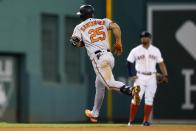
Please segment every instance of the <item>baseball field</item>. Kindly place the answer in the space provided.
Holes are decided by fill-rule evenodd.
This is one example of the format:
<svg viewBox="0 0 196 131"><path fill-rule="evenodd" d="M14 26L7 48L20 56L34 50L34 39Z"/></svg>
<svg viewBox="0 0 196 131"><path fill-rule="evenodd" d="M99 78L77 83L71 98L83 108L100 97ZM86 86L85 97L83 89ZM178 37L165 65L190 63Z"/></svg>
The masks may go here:
<svg viewBox="0 0 196 131"><path fill-rule="evenodd" d="M5 123L1 123L0 126L0 131L196 131L196 125L187 125L173 124L165 125L167 124L161 125L153 125L149 127L144 127L140 125L136 125L129 127L128 128L127 124L17 124Z"/></svg>

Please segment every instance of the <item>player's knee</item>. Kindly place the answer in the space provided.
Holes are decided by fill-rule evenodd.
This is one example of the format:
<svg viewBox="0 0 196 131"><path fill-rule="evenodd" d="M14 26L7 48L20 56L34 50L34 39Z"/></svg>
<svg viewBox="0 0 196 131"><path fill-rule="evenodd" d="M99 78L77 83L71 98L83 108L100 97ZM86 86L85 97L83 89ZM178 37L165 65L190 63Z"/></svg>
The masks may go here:
<svg viewBox="0 0 196 131"><path fill-rule="evenodd" d="M124 83L117 81L116 81L113 79L109 80L106 81L106 86L108 90L116 90L117 88L117 90L121 88L123 85L124 87Z"/></svg>
<svg viewBox="0 0 196 131"><path fill-rule="evenodd" d="M109 90L111 90L111 88L116 88L124 86L122 85L118 85L115 80L111 79L113 80L107 80L106 83Z"/></svg>
<svg viewBox="0 0 196 131"><path fill-rule="evenodd" d="M145 104L148 105L153 105L153 98L145 98Z"/></svg>
<svg viewBox="0 0 196 131"><path fill-rule="evenodd" d="M114 80L107 80L106 83L108 87L109 88L114 86L113 81Z"/></svg>

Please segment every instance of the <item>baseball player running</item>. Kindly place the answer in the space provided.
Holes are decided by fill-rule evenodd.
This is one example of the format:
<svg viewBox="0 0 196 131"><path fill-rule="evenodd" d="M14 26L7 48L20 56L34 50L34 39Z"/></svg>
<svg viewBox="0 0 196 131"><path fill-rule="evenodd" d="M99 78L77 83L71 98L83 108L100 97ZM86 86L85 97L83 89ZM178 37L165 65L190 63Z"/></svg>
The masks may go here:
<svg viewBox="0 0 196 131"><path fill-rule="evenodd" d="M150 126L149 119L153 104L153 100L156 92L157 86L157 76L156 65L158 62L162 75L161 82L168 82L168 75L167 70L162 57L159 49L153 45L151 44L151 40L152 36L149 32L143 31L140 36L141 40L141 45L139 45L131 50L130 54L129 54L127 59L128 63L128 67L130 79L134 80L134 86L140 86L141 90L139 94L139 96L142 100L142 98L145 93L144 117L143 122L144 127L145 126ZM132 101L130 107L130 117L129 121L128 126L132 125L134 122L135 115L139 105L139 103L134 103L134 101ZM134 66L135 63L135 68Z"/></svg>
<svg viewBox="0 0 196 131"><path fill-rule="evenodd" d="M82 21L81 23L76 26L70 39L70 41L74 47L81 47L85 46L87 53L90 58L92 62L93 67L96 74L96 78L95 82L96 92L95 96L93 109L91 110L86 109L85 111L85 115L89 118L90 122L96 123L99 116L99 112L102 105L102 102L104 98L105 90L105 86L107 89L111 89L113 90L122 92L124 94L135 97L139 94L139 90L137 89L140 87L131 87L127 86L123 83L115 80L112 71L113 66L114 68L114 59L113 55L110 50L108 44L108 31L106 30L112 30L116 40L116 42L114 46L114 53L117 55L121 55L123 51L121 40L121 31L119 26L115 23L108 19L98 19L94 18L94 8L90 5L82 5L77 13L80 17ZM137 100L137 97L133 99Z"/></svg>

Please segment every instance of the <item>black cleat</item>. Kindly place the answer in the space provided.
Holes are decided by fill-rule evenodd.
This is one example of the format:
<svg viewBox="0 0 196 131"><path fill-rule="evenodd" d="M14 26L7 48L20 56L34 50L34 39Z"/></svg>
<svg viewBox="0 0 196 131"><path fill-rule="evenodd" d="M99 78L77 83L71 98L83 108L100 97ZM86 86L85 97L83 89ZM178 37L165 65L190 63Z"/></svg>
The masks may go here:
<svg viewBox="0 0 196 131"><path fill-rule="evenodd" d="M146 121L147 122L143 122L143 126L150 126L151 124L150 123Z"/></svg>

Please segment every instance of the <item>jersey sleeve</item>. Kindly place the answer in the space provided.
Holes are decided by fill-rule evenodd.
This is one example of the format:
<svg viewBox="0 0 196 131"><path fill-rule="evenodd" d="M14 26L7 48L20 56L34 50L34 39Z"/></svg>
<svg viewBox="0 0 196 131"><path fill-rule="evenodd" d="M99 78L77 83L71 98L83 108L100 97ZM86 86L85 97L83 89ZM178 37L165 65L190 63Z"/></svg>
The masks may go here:
<svg viewBox="0 0 196 131"><path fill-rule="evenodd" d="M127 61L133 63L134 63L135 59L134 50L132 50L129 54L127 58Z"/></svg>
<svg viewBox="0 0 196 131"><path fill-rule="evenodd" d="M159 63L163 62L163 59L161 53L159 49L157 49L157 63Z"/></svg>
<svg viewBox="0 0 196 131"><path fill-rule="evenodd" d="M106 21L105 22L105 25L108 30L111 22L112 24L112 21L110 19L106 18L102 20Z"/></svg>
<svg viewBox="0 0 196 131"><path fill-rule="evenodd" d="M80 39L81 41L82 37L81 39L81 33L78 27L79 26L76 26L73 32L72 37L76 37Z"/></svg>

